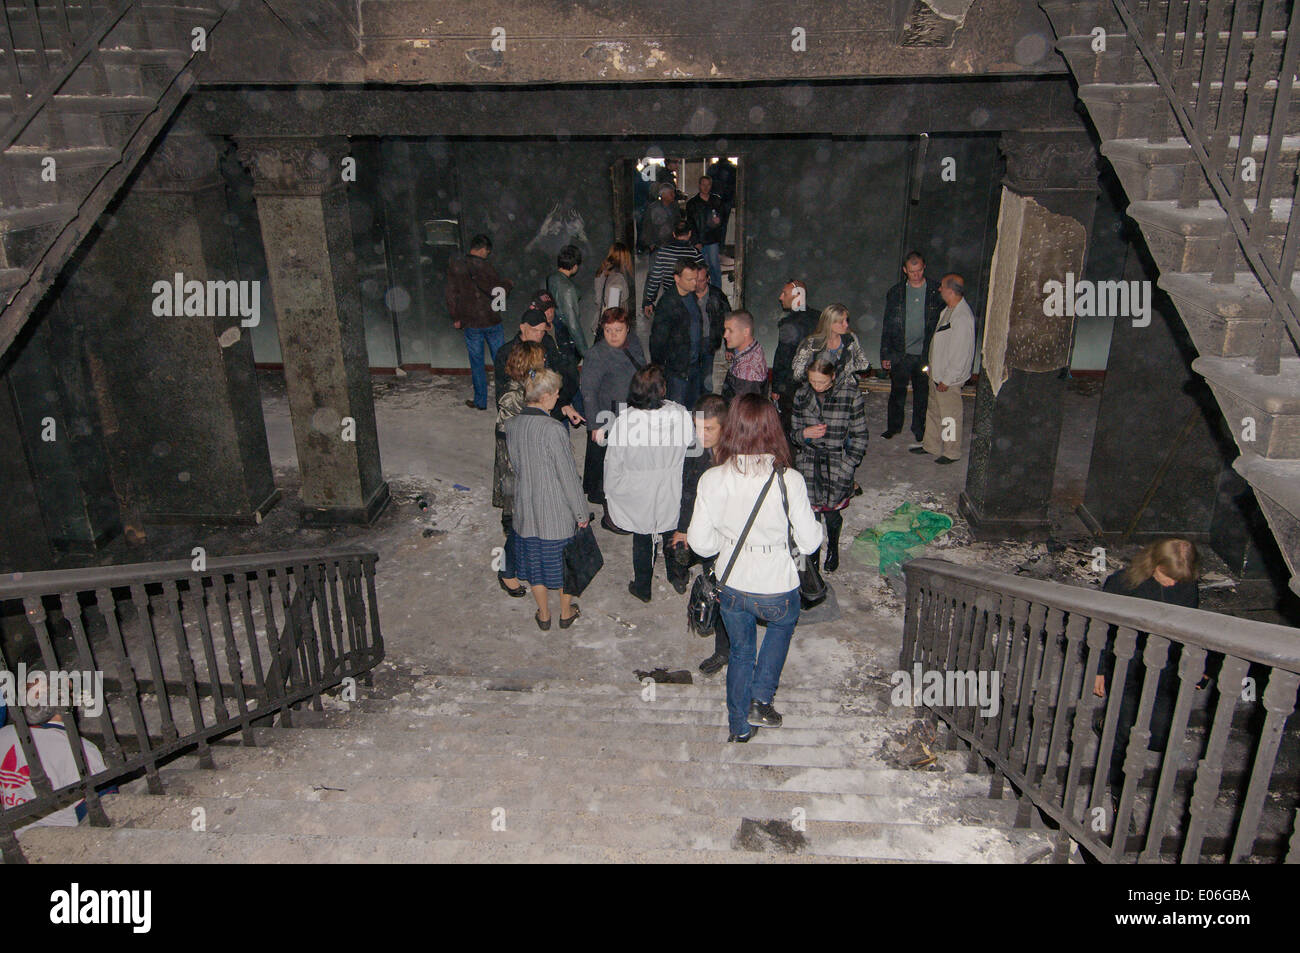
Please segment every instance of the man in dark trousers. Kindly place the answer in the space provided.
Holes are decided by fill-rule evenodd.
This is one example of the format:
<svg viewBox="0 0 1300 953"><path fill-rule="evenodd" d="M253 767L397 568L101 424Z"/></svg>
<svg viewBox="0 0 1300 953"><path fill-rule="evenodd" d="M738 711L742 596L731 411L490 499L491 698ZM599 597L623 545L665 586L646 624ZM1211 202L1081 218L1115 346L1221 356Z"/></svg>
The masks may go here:
<svg viewBox="0 0 1300 953"><path fill-rule="evenodd" d="M494 368L497 394L504 393L510 382L505 369L511 350L522 341L541 342L545 352L545 367L558 373L561 378L559 396L551 413L556 420L566 421L576 427L584 422L584 418L573 406L573 399L579 388L578 368L558 345L552 336L555 313L555 303L549 292L541 291L535 295L530 306L520 318L519 333L498 350Z"/></svg>
<svg viewBox="0 0 1300 953"><path fill-rule="evenodd" d="M720 248L725 239L725 207L721 198L712 191L712 180L708 175L699 178L699 192L686 203L686 215L692 225L695 243L708 267L709 283L721 288Z"/></svg>
<svg viewBox="0 0 1300 953"><path fill-rule="evenodd" d="M706 368L710 359L703 313L696 294L696 276L699 266L693 261L681 258L674 267L673 284L660 298L655 310L650 342L651 360L663 368L666 378L668 399L686 407L693 407L698 398L709 389L706 385Z"/></svg>
<svg viewBox="0 0 1300 953"><path fill-rule="evenodd" d="M778 323L778 344L773 357L772 370L772 393L777 396L784 431L788 433L793 399L797 386L793 378L792 361L801 341L814 333L820 312L807 301L807 286L801 279L791 279L783 286L779 299L784 312Z"/></svg>
<svg viewBox="0 0 1300 953"><path fill-rule="evenodd" d="M903 267L904 278L890 289L886 296L881 345L881 367L890 372L891 388L888 405L886 430L880 435L888 440L901 432L905 419L907 387L911 383L913 395L912 431L918 447L924 438L928 400L928 379L925 371L931 340L945 304L941 296L939 282L925 278L925 261L918 252L912 251L906 256Z"/></svg>
<svg viewBox="0 0 1300 953"><path fill-rule="evenodd" d="M495 269L488 261L492 248L492 241L485 233L473 236L468 254L451 260L449 264L445 292L447 306L455 329L464 330L474 391L473 398L466 401L466 406L482 410L487 408L487 380L483 350L486 343L494 363L505 339L500 319L505 309L506 295L513 286L512 282L499 276Z"/></svg>

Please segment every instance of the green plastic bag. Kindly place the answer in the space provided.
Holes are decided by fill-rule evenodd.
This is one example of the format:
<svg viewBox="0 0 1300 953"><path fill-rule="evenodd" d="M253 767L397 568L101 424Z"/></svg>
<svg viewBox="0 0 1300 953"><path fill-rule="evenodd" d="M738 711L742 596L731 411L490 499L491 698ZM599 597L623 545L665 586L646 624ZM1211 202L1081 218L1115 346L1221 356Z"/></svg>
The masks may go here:
<svg viewBox="0 0 1300 953"><path fill-rule="evenodd" d="M878 525L864 531L855 538L853 549L854 555L869 565L876 566L881 574L900 573L902 564L915 557L933 540L950 530L954 520L944 514L924 509L912 503L904 503Z"/></svg>

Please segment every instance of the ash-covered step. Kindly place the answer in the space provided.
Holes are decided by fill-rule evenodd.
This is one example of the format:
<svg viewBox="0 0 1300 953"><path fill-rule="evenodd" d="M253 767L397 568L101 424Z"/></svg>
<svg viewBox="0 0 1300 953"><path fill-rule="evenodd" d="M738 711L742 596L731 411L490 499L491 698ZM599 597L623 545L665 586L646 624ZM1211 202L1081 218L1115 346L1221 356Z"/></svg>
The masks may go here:
<svg viewBox="0 0 1300 953"><path fill-rule="evenodd" d="M801 820L796 830L790 816L722 817L695 814L631 813L583 810L525 809L487 799L477 808L449 809L441 805L317 802L306 809L299 801L268 798L248 798L239 800L125 796L111 808L110 816L123 827L191 831L197 809L202 808L206 833L257 835L304 835L324 837L415 840L425 842L454 841L495 842L653 850L732 851L737 843L761 845L765 839L752 826L759 821L775 833L773 850L871 860L902 860L920 857L947 861L983 859L993 862L1021 862L1021 853L1033 838L1007 839L984 828L951 824Z"/></svg>

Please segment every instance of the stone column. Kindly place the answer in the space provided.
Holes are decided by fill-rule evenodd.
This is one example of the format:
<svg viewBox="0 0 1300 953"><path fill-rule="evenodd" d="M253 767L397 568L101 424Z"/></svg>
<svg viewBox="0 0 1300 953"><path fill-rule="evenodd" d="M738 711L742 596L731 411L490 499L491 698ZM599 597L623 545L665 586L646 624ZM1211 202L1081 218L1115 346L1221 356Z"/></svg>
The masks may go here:
<svg viewBox="0 0 1300 953"><path fill-rule="evenodd" d="M388 502L389 489L382 477L364 327L347 195L340 169L350 147L345 137L326 138L248 138L238 140L239 157L253 174L255 196L272 289L302 484L305 523L372 522Z"/></svg>
<svg viewBox="0 0 1300 953"><path fill-rule="evenodd" d="M238 286L223 183L218 173L219 139L172 130L156 145L115 210L104 217L82 260L71 269L59 334L61 348L77 332L85 333L85 373L94 393L98 420L111 461L110 478L127 522L127 535L136 538L137 523L257 523L280 497L274 483L251 346L239 304L257 305L255 288Z"/></svg>
<svg viewBox="0 0 1300 953"><path fill-rule="evenodd" d="M1050 281L1061 282L1063 299L1083 277L1084 255L1099 193L1095 149L1086 132L1076 129L1053 132L1004 132L1000 145L1007 162L985 321L981 368L966 486L958 505L977 538L1043 538L1049 530L1048 512L1060 438L1065 383L1058 372L1069 363L1074 326L1072 313L1053 314L1046 302L1045 285Z"/></svg>

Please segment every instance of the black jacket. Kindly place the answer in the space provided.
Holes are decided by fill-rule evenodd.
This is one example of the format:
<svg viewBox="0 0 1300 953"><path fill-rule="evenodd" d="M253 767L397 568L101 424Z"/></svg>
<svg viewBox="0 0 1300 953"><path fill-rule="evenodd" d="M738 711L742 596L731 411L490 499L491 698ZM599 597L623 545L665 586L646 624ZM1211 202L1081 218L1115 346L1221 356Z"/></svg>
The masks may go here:
<svg viewBox="0 0 1300 953"><path fill-rule="evenodd" d="M700 361L710 342L702 338L700 344L700 354L690 354L690 323L693 319L682 296L678 295L674 287L659 298L655 311L650 340L651 360L662 367L667 377L687 378L696 364Z"/></svg>
<svg viewBox="0 0 1300 953"><path fill-rule="evenodd" d="M687 202L686 213L694 232L694 240L702 244L719 244L724 240L726 227L725 204L715 191L706 201L698 194Z"/></svg>
<svg viewBox="0 0 1300 953"><path fill-rule="evenodd" d="M881 362L901 360L906 354L905 324L906 320L905 281L899 281L886 294L880 352ZM925 327L922 360L927 359L933 334L945 305L939 291L939 283L926 278L925 315Z"/></svg>
<svg viewBox="0 0 1300 953"><path fill-rule="evenodd" d="M787 311L778 324L778 344L773 357L772 370L772 391L777 394L793 396L795 386L792 370L792 361L801 341L813 334L820 314L819 310L810 306L802 311Z"/></svg>
<svg viewBox="0 0 1300 953"><path fill-rule="evenodd" d="M689 452L683 463L683 478L680 517L677 532L687 533L693 514L699 480L705 471L713 466L712 450L703 450L693 457Z"/></svg>
<svg viewBox="0 0 1300 953"><path fill-rule="evenodd" d="M1192 608L1199 608L1199 588L1196 582L1179 582L1169 587L1163 586L1152 576L1135 587L1130 587L1125 578L1125 569L1113 573L1107 578L1102 588L1104 592ZM1113 675L1115 661L1114 648L1116 629L1112 626L1108 633L1106 649L1101 661L1100 673L1106 677L1108 686ZM1174 686L1173 676L1181 650L1175 642L1171 645L1165 668L1169 674L1161 679L1164 689ZM1139 633L1133 658L1130 662L1130 681L1136 672L1146 645L1146 636Z"/></svg>
<svg viewBox="0 0 1300 953"><path fill-rule="evenodd" d="M560 375L561 381L559 396L551 416L569 425L560 409L573 403L574 396L579 392L579 377L578 368L557 345L553 337L547 333L541 341L545 351L545 367L554 371ZM498 351L494 365L496 393L502 395L511 383L505 372L506 363L510 353L516 345L521 342L521 338L518 334L504 345Z"/></svg>
<svg viewBox="0 0 1300 953"><path fill-rule="evenodd" d="M708 293L703 302L696 301L701 305L701 313L708 318L709 326L707 349L707 355L713 355L722 345L723 339L724 323L726 316L730 310L730 305L721 289L710 284Z"/></svg>

